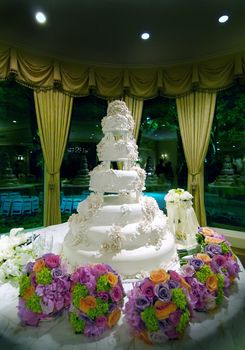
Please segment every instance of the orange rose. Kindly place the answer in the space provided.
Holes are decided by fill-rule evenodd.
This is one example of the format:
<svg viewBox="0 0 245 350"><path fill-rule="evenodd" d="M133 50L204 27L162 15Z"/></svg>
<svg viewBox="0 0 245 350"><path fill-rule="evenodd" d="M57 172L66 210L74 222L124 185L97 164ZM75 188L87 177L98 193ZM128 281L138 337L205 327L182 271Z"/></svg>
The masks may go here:
<svg viewBox="0 0 245 350"><path fill-rule="evenodd" d="M31 298L35 291L34 286L32 285L26 289L22 297L25 301L26 301Z"/></svg>
<svg viewBox="0 0 245 350"><path fill-rule="evenodd" d="M163 320L169 317L169 315L177 310L177 306L173 303L171 302L165 303L167 302L163 302L159 300L155 303L154 307L156 311L156 316L159 320Z"/></svg>
<svg viewBox="0 0 245 350"><path fill-rule="evenodd" d="M109 328L112 328L119 320L121 316L121 312L119 308L115 308L112 312L108 317L107 323Z"/></svg>
<svg viewBox="0 0 245 350"><path fill-rule="evenodd" d="M214 237L205 237L205 243L210 244L218 244L224 241L224 239L222 239Z"/></svg>
<svg viewBox="0 0 245 350"><path fill-rule="evenodd" d="M151 281L155 284L162 282L164 283L165 282L169 280L170 276L165 270L161 269L155 271L153 271L150 273L150 277L149 277Z"/></svg>
<svg viewBox="0 0 245 350"><path fill-rule="evenodd" d="M200 231L204 234L203 235L207 236L211 236L215 234L215 231L212 229L208 227L202 227L202 231Z"/></svg>
<svg viewBox="0 0 245 350"><path fill-rule="evenodd" d="M110 272L108 272L107 275L107 279L110 285L113 287L118 283L118 276L117 276L114 274Z"/></svg>
<svg viewBox="0 0 245 350"><path fill-rule="evenodd" d="M184 278L181 277L180 283L183 288L185 288L190 291L191 290L191 286L186 282Z"/></svg>
<svg viewBox="0 0 245 350"><path fill-rule="evenodd" d="M211 259L209 255L207 254L202 253L198 253L196 256L197 258L202 260L205 264L209 264L211 261Z"/></svg>
<svg viewBox="0 0 245 350"><path fill-rule="evenodd" d="M147 331L142 331L140 332L136 335L146 343L146 344L151 345L153 344L151 340L149 338Z"/></svg>
<svg viewBox="0 0 245 350"><path fill-rule="evenodd" d="M218 284L218 280L216 275L212 275L208 277L206 281L206 285L210 292L212 292L216 290L217 290Z"/></svg>
<svg viewBox="0 0 245 350"><path fill-rule="evenodd" d="M93 296L86 296L85 298L81 298L80 300L80 304L79 307L82 312L87 313L91 308L95 308L97 304L96 301L95 297Z"/></svg>
<svg viewBox="0 0 245 350"><path fill-rule="evenodd" d="M33 271L38 272L42 270L43 268L44 266L45 268L45 263L43 259L40 259L36 260L36 261L33 267Z"/></svg>

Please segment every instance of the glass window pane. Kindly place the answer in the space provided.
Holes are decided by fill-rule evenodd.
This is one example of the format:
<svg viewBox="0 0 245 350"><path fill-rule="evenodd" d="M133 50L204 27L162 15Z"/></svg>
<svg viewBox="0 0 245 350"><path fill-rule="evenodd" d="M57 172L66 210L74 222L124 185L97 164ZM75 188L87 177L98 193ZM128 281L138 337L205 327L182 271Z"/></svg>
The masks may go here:
<svg viewBox="0 0 245 350"><path fill-rule="evenodd" d="M221 92L217 95L216 109L211 134L211 139L205 163L205 203L207 215L207 221L209 226L219 227L244 231L245 229L245 134L245 87L236 86Z"/></svg>
<svg viewBox="0 0 245 350"><path fill-rule="evenodd" d="M61 208L62 222L67 221L71 213L75 212L79 202L87 197L89 193L89 171L93 169L97 164L98 162L96 150L96 146L100 141L103 136L101 125L101 119L106 115L107 105L107 100L102 99L92 96L87 97L77 98L74 99L71 121L71 125L67 144L61 169Z"/></svg>
<svg viewBox="0 0 245 350"><path fill-rule="evenodd" d="M145 168L147 174L146 181L146 189L145 194L154 197L157 201L160 208L165 210L165 205L164 196L171 188L180 187L186 188L187 184L187 170L182 145L177 118L177 113L175 100L161 97L145 101L142 116L142 120L138 142L141 167Z"/></svg>
<svg viewBox="0 0 245 350"><path fill-rule="evenodd" d="M43 159L38 134L34 104L33 91L14 82L6 81L0 83L0 233L7 232L14 227L33 228L43 226Z"/></svg>

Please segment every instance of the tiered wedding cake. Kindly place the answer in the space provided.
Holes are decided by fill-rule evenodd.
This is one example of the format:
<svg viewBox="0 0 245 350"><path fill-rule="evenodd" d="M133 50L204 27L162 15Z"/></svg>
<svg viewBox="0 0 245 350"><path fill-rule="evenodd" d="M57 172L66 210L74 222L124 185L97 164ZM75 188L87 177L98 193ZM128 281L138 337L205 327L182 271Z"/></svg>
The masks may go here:
<svg viewBox="0 0 245 350"><path fill-rule="evenodd" d="M156 269L161 266L168 268L174 264L177 258L174 239L166 223L167 218L162 212L153 198L141 195L145 184L145 171L135 164L138 158L137 146L132 134L134 123L133 119L124 101L114 101L108 105L107 116L102 119L102 129L105 136L97 146L98 157L101 163L90 172L90 190L93 191L88 198L80 203L78 207L78 213L71 216L69 220L69 231L66 236L63 245L63 254L73 267L85 263L107 263L114 267L117 271L125 276L132 276ZM115 170L111 168L112 161L122 164L122 170Z"/></svg>

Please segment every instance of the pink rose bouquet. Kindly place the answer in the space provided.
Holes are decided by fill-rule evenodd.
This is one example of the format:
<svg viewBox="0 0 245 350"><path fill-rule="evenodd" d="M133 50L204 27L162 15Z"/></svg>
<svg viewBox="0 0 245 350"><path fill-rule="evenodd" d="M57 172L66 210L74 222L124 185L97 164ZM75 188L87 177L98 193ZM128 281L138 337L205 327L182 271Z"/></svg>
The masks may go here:
<svg viewBox="0 0 245 350"><path fill-rule="evenodd" d="M66 271L66 267L62 264L60 256L50 253L44 255L34 261L27 264L24 272L20 278L19 285L19 297L18 314L22 322L27 325L36 326L38 325L40 320L48 319L58 315L65 309L68 309L70 305L70 276Z"/></svg>
<svg viewBox="0 0 245 350"><path fill-rule="evenodd" d="M121 309L123 305L123 300L125 295L120 276L107 264L92 264L79 267L71 274L71 295L72 301L69 316L69 321L76 334L77 333L83 334L87 337L94 338L98 338L106 331L112 328L119 321L121 314Z"/></svg>
<svg viewBox="0 0 245 350"><path fill-rule="evenodd" d="M192 313L192 308L189 302L188 291L190 287L181 275L174 271L167 272L162 269L156 271L152 271L150 276L141 281L134 284L133 288L128 294L128 301L125 306L125 316L126 320L131 327L135 335L150 344L158 343L162 343L169 339L177 339L181 337L189 323Z"/></svg>

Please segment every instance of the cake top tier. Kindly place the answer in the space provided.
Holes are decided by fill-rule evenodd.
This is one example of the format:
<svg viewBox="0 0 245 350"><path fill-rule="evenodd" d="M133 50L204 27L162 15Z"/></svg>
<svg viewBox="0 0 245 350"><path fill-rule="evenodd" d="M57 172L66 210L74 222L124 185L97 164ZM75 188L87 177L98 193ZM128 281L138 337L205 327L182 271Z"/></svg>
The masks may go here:
<svg viewBox="0 0 245 350"><path fill-rule="evenodd" d="M109 104L107 110L107 116L105 116L102 120L102 129L104 134L105 134L109 132L114 132L118 133L122 132L127 132L132 133L133 131L134 125L134 121L132 116L125 102L120 100L116 100L110 103Z"/></svg>
<svg viewBox="0 0 245 350"><path fill-rule="evenodd" d="M121 115L127 116L125 115L130 114L129 110L125 102L120 100L116 100L111 102L108 104L107 112L107 116Z"/></svg>

